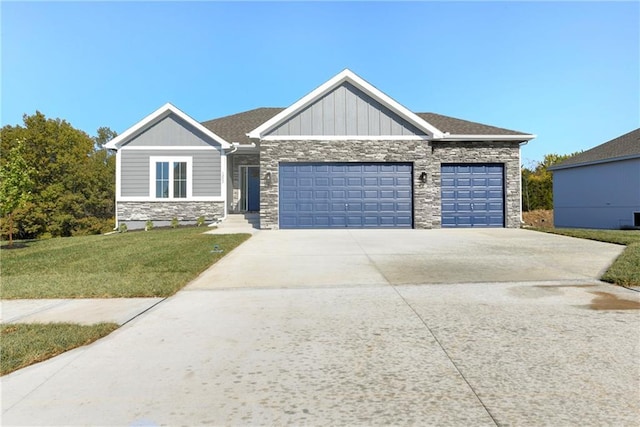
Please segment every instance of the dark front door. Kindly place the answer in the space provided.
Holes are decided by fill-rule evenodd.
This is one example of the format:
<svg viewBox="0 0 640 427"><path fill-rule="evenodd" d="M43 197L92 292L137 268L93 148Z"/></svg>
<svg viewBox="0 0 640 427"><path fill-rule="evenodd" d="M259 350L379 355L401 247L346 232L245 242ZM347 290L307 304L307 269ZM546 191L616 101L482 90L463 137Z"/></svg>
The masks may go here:
<svg viewBox="0 0 640 427"><path fill-rule="evenodd" d="M247 211L259 211L260 205L260 184L259 167L248 167L247 170Z"/></svg>

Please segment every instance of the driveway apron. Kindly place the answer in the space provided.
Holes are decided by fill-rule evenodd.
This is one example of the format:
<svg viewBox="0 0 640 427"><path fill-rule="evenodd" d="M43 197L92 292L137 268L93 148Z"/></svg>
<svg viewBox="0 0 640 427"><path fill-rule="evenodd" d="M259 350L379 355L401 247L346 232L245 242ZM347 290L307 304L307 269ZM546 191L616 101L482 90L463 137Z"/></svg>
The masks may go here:
<svg viewBox="0 0 640 427"><path fill-rule="evenodd" d="M261 231L176 294L100 341L2 377L2 424L7 425L498 425L637 425L639 402L640 318L638 293L599 282L595 279L621 251L622 247L519 230L457 230Z"/></svg>

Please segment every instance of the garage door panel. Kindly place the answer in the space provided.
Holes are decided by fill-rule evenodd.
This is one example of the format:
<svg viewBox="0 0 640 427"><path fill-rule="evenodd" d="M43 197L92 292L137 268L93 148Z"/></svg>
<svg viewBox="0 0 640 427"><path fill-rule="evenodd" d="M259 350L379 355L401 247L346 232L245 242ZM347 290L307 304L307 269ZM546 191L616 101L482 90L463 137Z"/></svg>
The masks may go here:
<svg viewBox="0 0 640 427"><path fill-rule="evenodd" d="M453 164L441 166L441 197L442 227L504 227L504 166L499 164Z"/></svg>
<svg viewBox="0 0 640 427"><path fill-rule="evenodd" d="M377 227L402 227L411 228L413 224L412 213L412 185L413 169L411 164L356 163L348 164L303 164L292 163L280 165L280 228Z"/></svg>

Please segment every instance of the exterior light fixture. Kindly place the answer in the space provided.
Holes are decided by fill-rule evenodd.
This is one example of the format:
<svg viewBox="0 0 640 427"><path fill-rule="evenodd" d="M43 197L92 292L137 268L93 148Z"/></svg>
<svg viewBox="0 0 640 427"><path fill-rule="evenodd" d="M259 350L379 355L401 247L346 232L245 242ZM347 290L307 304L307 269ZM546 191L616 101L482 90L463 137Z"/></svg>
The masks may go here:
<svg viewBox="0 0 640 427"><path fill-rule="evenodd" d="M427 180L427 176L426 172L422 172L419 176L419 179L421 183L426 184Z"/></svg>
<svg viewBox="0 0 640 427"><path fill-rule="evenodd" d="M272 180L271 172L266 172L265 175L265 180L266 184L270 186L271 184L271 178Z"/></svg>

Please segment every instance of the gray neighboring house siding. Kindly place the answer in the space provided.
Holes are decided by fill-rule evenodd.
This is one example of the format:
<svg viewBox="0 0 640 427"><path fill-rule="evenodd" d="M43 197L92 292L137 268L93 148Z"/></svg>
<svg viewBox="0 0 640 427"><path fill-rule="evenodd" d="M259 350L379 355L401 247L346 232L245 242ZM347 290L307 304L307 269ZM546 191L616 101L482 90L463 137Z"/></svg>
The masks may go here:
<svg viewBox="0 0 640 427"><path fill-rule="evenodd" d="M631 227L640 227L640 128L576 155L551 168L553 175L554 224L558 227L576 228L617 229Z"/></svg>
<svg viewBox="0 0 640 427"><path fill-rule="evenodd" d="M221 179L221 151L210 138L174 114L170 114L132 138L120 148L120 197L126 200L116 200L116 213L119 224L125 223L129 229L143 228L147 220L153 221L156 226L168 225L174 217L183 223L195 223L198 217L203 217L209 222L221 219L225 214L224 201L181 199L155 199L151 183L153 171L150 162L152 157L185 157L191 159L191 186L193 198L222 198L223 194Z"/></svg>
<svg viewBox="0 0 640 427"><path fill-rule="evenodd" d="M555 227L610 229L617 229L634 226L634 212L640 213L640 158L553 171L554 223Z"/></svg>

